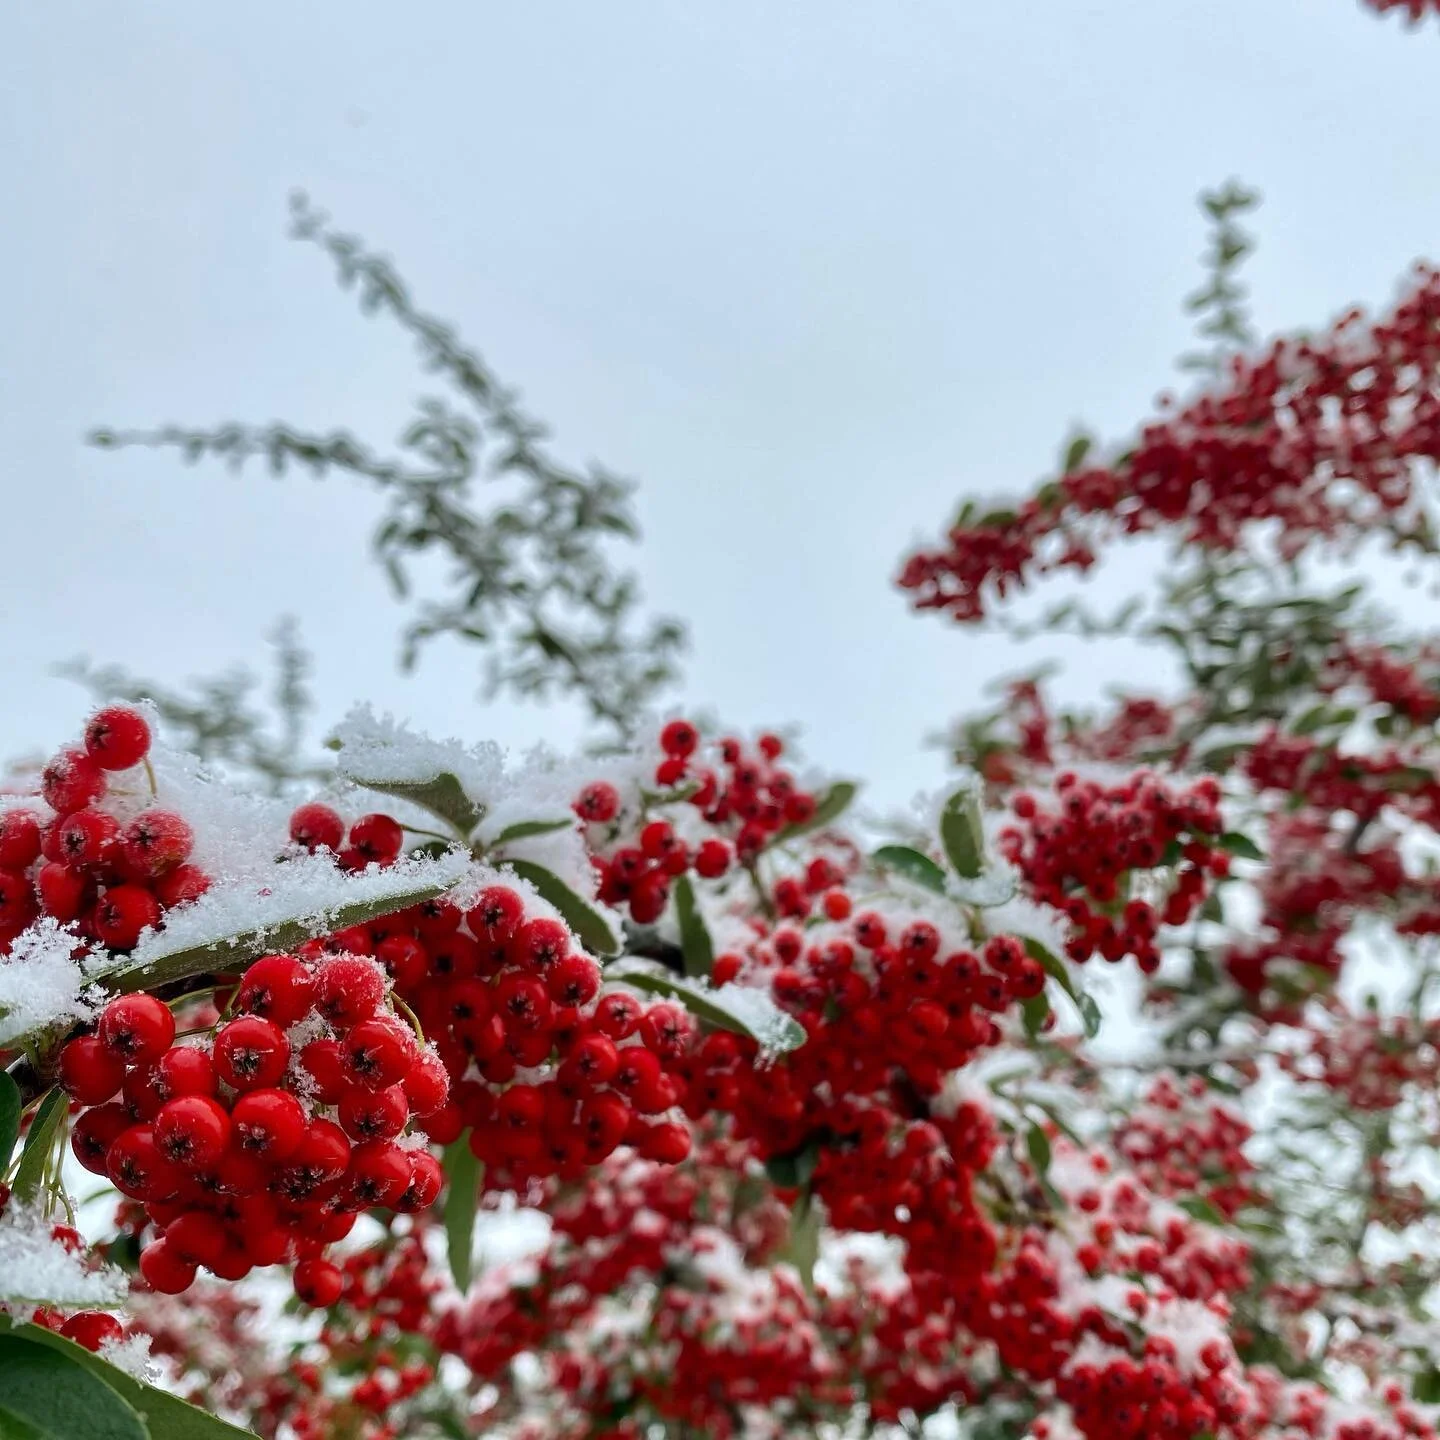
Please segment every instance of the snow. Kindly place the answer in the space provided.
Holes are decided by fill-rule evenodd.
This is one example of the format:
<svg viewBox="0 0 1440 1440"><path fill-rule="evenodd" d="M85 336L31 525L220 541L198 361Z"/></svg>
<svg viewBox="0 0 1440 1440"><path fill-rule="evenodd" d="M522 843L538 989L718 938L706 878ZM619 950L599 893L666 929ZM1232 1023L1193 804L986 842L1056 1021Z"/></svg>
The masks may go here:
<svg viewBox="0 0 1440 1440"><path fill-rule="evenodd" d="M141 1383L154 1384L160 1376L160 1369L151 1359L151 1337L142 1333L136 1333L127 1337L102 1343L98 1353L101 1358Z"/></svg>
<svg viewBox="0 0 1440 1440"><path fill-rule="evenodd" d="M12 1202L0 1218L0 1304L25 1320L38 1305L54 1305L63 1309L114 1308L125 1298L129 1283L122 1272L110 1266L93 1267L83 1252L76 1255L52 1238L52 1222L35 1210Z"/></svg>
<svg viewBox="0 0 1440 1440"><path fill-rule="evenodd" d="M334 739L340 743L339 772L362 785L366 781L423 783L447 772L454 775L468 798L479 807L487 807L504 783L504 753L493 741L469 745L455 738L438 741L418 733L388 714L378 718L369 706L357 706L335 730Z"/></svg>
<svg viewBox="0 0 1440 1440"><path fill-rule="evenodd" d="M73 930L46 916L15 939L9 957L0 958L0 1046L7 1045L25 1035L53 1028L68 1027L93 1017L99 1011L98 994L85 967L72 954L79 942ZM96 964L92 956L90 966L92 974Z"/></svg>

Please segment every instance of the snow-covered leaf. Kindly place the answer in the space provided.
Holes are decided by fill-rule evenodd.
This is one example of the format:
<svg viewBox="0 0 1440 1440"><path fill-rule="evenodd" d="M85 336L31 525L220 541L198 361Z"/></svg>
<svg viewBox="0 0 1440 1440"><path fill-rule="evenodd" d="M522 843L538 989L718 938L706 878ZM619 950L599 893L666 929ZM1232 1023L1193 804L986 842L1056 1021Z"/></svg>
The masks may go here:
<svg viewBox="0 0 1440 1440"><path fill-rule="evenodd" d="M947 799L940 816L940 836L949 862L960 878L973 879L979 876L984 864L984 841L980 808L980 784L978 776L973 776Z"/></svg>
<svg viewBox="0 0 1440 1440"><path fill-rule="evenodd" d="M714 989L705 982L682 977L655 962L628 956L606 968L606 979L621 981L636 988L675 999L698 1018L714 1026L750 1036L757 1041L763 1051L776 1054L795 1049L804 1044L808 1035L800 1023L781 1009L765 991L732 983Z"/></svg>
<svg viewBox="0 0 1440 1440"><path fill-rule="evenodd" d="M349 780L365 789L414 804L441 820L458 838L468 839L483 816L483 810L467 796L457 777L449 772L414 780L368 778L364 776L346 772Z"/></svg>
<svg viewBox="0 0 1440 1440"><path fill-rule="evenodd" d="M532 886L540 896L554 907L586 948L594 954L607 957L620 954L622 942L606 918L549 869L532 861L514 858L503 863Z"/></svg>
<svg viewBox="0 0 1440 1440"><path fill-rule="evenodd" d="M940 866L921 852L910 847L897 844L881 846L874 852L872 859L875 863L896 872L905 878L937 894L945 894L946 876Z"/></svg>
<svg viewBox="0 0 1440 1440"><path fill-rule="evenodd" d="M1026 936L1022 943L1027 954L1039 963L1049 976L1058 983L1075 1005L1082 1021L1087 1038L1094 1038L1101 1026L1102 1016L1098 1006L1091 996L1076 985L1065 962L1038 941Z"/></svg>
<svg viewBox="0 0 1440 1440"><path fill-rule="evenodd" d="M217 886L193 904L167 916L166 928L145 937L132 953L93 975L109 989L120 992L148 989L197 975L239 969L262 954L291 949L318 935L364 923L433 898L453 886L471 868L469 857L455 850L437 860L413 859L391 867L348 876L322 856L303 856L276 867L275 881L257 891L254 886Z"/></svg>
<svg viewBox="0 0 1440 1440"><path fill-rule="evenodd" d="M53 1224L38 1205L23 1204L17 1196L0 1219L0 1303L19 1306L52 1305L66 1310L116 1307L124 1298L129 1287L125 1273L110 1265L97 1265L89 1255L71 1250L53 1237Z"/></svg>
<svg viewBox="0 0 1440 1440"><path fill-rule="evenodd" d="M674 893L685 972L689 978L708 977L713 969L714 959L713 943L703 917L699 912L693 886L688 875L682 875L676 881Z"/></svg>
<svg viewBox="0 0 1440 1440"><path fill-rule="evenodd" d="M553 833L574 827L574 818L569 817L560 819L520 821L507 826L488 842L487 849L493 849L517 840Z"/></svg>

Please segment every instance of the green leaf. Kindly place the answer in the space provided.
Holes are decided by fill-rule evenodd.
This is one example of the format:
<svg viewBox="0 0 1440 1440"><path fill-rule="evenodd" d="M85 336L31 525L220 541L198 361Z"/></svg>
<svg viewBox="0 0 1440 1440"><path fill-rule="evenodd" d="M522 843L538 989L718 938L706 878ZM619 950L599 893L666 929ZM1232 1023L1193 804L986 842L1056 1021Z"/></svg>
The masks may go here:
<svg viewBox="0 0 1440 1440"><path fill-rule="evenodd" d="M549 869L531 861L515 858L504 861L505 865L533 886L538 893L556 909L585 947L595 954L608 957L618 955L622 948L622 942L604 917Z"/></svg>
<svg viewBox="0 0 1440 1440"><path fill-rule="evenodd" d="M36 1112L26 1137L12 1187L16 1198L22 1201L32 1199L41 1188L49 1162L58 1128L68 1109L67 1097L58 1089L52 1089L43 1098Z"/></svg>
<svg viewBox="0 0 1440 1440"><path fill-rule="evenodd" d="M486 848L493 849L518 840L574 828L574 818L547 820L533 820L517 822L506 827L488 842Z"/></svg>
<svg viewBox="0 0 1440 1440"><path fill-rule="evenodd" d="M1180 1208L1193 1217L1214 1225L1223 1226L1228 1224L1224 1216L1211 1201L1202 1196L1197 1195L1179 1198L1176 1202Z"/></svg>
<svg viewBox="0 0 1440 1440"><path fill-rule="evenodd" d="M1198 757L1198 763L1200 767L1213 773L1222 773L1228 770L1237 758L1253 749L1253 742L1232 742L1211 748Z"/></svg>
<svg viewBox="0 0 1440 1440"><path fill-rule="evenodd" d="M1063 472L1068 475L1080 468L1093 445L1092 437L1082 432L1070 440L1064 453L1062 464Z"/></svg>
<svg viewBox="0 0 1440 1440"><path fill-rule="evenodd" d="M15 1337L54 1351L72 1360L110 1387L139 1414L152 1440L254 1440L253 1433L209 1414L165 1391L143 1383L64 1337L32 1325L15 1328ZM0 1315L0 1332L7 1329L6 1319ZM88 1437L91 1431L78 1432Z"/></svg>
<svg viewBox="0 0 1440 1440"><path fill-rule="evenodd" d="M821 1226L820 1209L807 1187L801 1192L791 1211L789 1236L781 1257L794 1265L807 1292L814 1294L814 1269L819 1253Z"/></svg>
<svg viewBox="0 0 1440 1440"><path fill-rule="evenodd" d="M1265 859L1264 852L1244 834L1237 832L1224 832L1219 839L1219 848L1234 856L1250 860L1261 861Z"/></svg>
<svg viewBox="0 0 1440 1440"><path fill-rule="evenodd" d="M369 779L346 770L342 759L341 772L355 784L373 792L408 801L424 809L444 822L463 840L467 840L484 815L484 809L471 800L454 774L445 772L423 780L381 780Z"/></svg>
<svg viewBox="0 0 1440 1440"><path fill-rule="evenodd" d="M944 894L946 889L946 877L941 867L920 851L901 845L885 845L876 850L872 856L872 861L878 865L894 870L907 879L938 894Z"/></svg>
<svg viewBox="0 0 1440 1440"><path fill-rule="evenodd" d="M1058 983L1075 1005L1081 1019L1087 1038L1094 1038L1099 1031L1102 1019L1098 1005L1088 993L1077 987L1067 965L1036 939L1026 937L1023 941L1025 952L1040 964L1047 974Z"/></svg>
<svg viewBox="0 0 1440 1440"><path fill-rule="evenodd" d="M480 1163L473 1154L464 1136L444 1149L443 1167L448 1183L443 1212L447 1243L447 1255L452 1276L461 1295L468 1293L473 1275L474 1226L477 1208L477 1193L482 1171Z"/></svg>
<svg viewBox="0 0 1440 1440"><path fill-rule="evenodd" d="M785 843L792 839L830 824L848 807L858 790L858 785L847 780L834 783L817 801L815 810L807 820L790 825L781 830L771 841L772 845Z"/></svg>
<svg viewBox="0 0 1440 1440"><path fill-rule="evenodd" d="M108 989L120 993L148 990L198 975L243 969L261 955L292 950L312 938L395 913L441 894L453 884L453 876L443 880L415 885L390 895L343 903L319 913L312 912L223 938L212 943L168 952L151 951L144 962L137 964L124 959L93 977Z"/></svg>
<svg viewBox="0 0 1440 1440"><path fill-rule="evenodd" d="M704 920L698 909L693 886L688 875L682 875L677 879L674 890L685 974L690 978L709 977L713 968L714 954L713 944Z"/></svg>
<svg viewBox="0 0 1440 1440"><path fill-rule="evenodd" d="M1320 703L1301 714L1290 727L1291 733L1298 736L1308 735L1321 728L1326 722L1326 718L1329 712L1329 705Z"/></svg>
<svg viewBox="0 0 1440 1440"><path fill-rule="evenodd" d="M1440 1367L1432 1365L1413 1380L1411 1392L1414 1401L1424 1404L1440 1404Z"/></svg>
<svg viewBox="0 0 1440 1440"><path fill-rule="evenodd" d="M23 1106L20 1091L14 1080L8 1073L0 1071L0 1175L6 1173L18 1137Z"/></svg>
<svg viewBox="0 0 1440 1440"><path fill-rule="evenodd" d="M820 1154L818 1144L811 1142L797 1150L771 1157L765 1164L765 1171L772 1184L783 1189L799 1189L808 1185L817 1168Z"/></svg>
<svg viewBox="0 0 1440 1440"><path fill-rule="evenodd" d="M675 999L700 1020L712 1025L751 1037L766 1051L778 1053L800 1048L808 1037L803 1026L774 1003L767 992L731 983L714 989L703 982L682 977L653 961L628 956L606 968L606 978Z"/></svg>
<svg viewBox="0 0 1440 1440"><path fill-rule="evenodd" d="M1026 1136L1026 1146L1031 1163L1039 1176L1047 1176L1052 1156L1051 1143L1043 1128L1038 1124L1031 1124Z"/></svg>
<svg viewBox="0 0 1440 1440"><path fill-rule="evenodd" d="M1050 1008L1047 996L1043 993L1025 1000L1022 1004L1022 1014L1025 1031L1028 1038L1034 1040L1041 1034L1044 1024L1050 1013Z"/></svg>
<svg viewBox="0 0 1440 1440"><path fill-rule="evenodd" d="M47 1440L152 1440L152 1435L137 1412L119 1393L69 1355L14 1333L0 1335L0 1401L5 1412Z"/></svg>
<svg viewBox="0 0 1440 1440"><path fill-rule="evenodd" d="M973 785L967 785L954 792L946 802L940 818L940 835L947 858L959 876L972 879L979 875L984 863L983 832L981 824L979 781Z"/></svg>

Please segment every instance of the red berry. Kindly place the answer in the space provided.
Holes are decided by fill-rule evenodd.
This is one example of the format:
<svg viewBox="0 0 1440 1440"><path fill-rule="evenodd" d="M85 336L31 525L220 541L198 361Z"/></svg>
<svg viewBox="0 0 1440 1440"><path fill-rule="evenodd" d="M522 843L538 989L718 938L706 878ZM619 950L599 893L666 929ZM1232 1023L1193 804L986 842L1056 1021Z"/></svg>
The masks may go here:
<svg viewBox="0 0 1440 1440"><path fill-rule="evenodd" d="M480 939L496 944L504 944L512 938L524 920L525 910L524 901L516 891L502 886L492 886L481 891L476 903L465 915L473 933Z"/></svg>
<svg viewBox="0 0 1440 1440"><path fill-rule="evenodd" d="M427 1151L409 1151L410 1177L406 1190L393 1202L393 1208L403 1213L414 1213L428 1209L438 1197L443 1186L444 1176L439 1162Z"/></svg>
<svg viewBox="0 0 1440 1440"><path fill-rule="evenodd" d="M677 842L673 828L667 820L654 820L643 827L639 836L641 852L650 860L659 860L666 856Z"/></svg>
<svg viewBox="0 0 1440 1440"><path fill-rule="evenodd" d="M139 1265L141 1274L151 1289L163 1294L180 1294L193 1283L196 1275L196 1267L182 1259L163 1238L154 1242L141 1251Z"/></svg>
<svg viewBox="0 0 1440 1440"><path fill-rule="evenodd" d="M774 761L783 753L784 745L782 740L777 736L771 733L767 733L760 736L757 743L759 751L767 760Z"/></svg>
<svg viewBox="0 0 1440 1440"><path fill-rule="evenodd" d="M86 725L84 736L87 755L102 769L113 771L127 769L139 763L150 750L151 735L148 723L138 711L124 706L109 706L97 712Z"/></svg>
<svg viewBox="0 0 1440 1440"><path fill-rule="evenodd" d="M157 1145L152 1128L148 1125L135 1125L124 1131L111 1142L108 1151L106 1173L121 1193L131 1198L145 1201L166 1199L179 1187L180 1175L167 1160Z"/></svg>
<svg viewBox="0 0 1440 1440"><path fill-rule="evenodd" d="M217 1081L211 1057L207 1052L196 1047L183 1045L170 1048L144 1073L148 1082L159 1096L161 1103L185 1095L215 1096L217 1089Z"/></svg>
<svg viewBox="0 0 1440 1440"><path fill-rule="evenodd" d="M577 815L586 822L605 823L614 819L620 810L620 796L615 786L607 782L599 781L586 786L579 794L572 807Z"/></svg>
<svg viewBox="0 0 1440 1440"><path fill-rule="evenodd" d="M97 1036L79 1036L69 1041L61 1051L59 1062L60 1083L72 1099L85 1106L99 1106L116 1094L125 1078L125 1062L107 1047Z"/></svg>
<svg viewBox="0 0 1440 1440"><path fill-rule="evenodd" d="M405 935L388 936L376 948L375 957L383 966L397 988L408 992L425 978L428 966L428 956L424 945L413 936Z"/></svg>
<svg viewBox="0 0 1440 1440"><path fill-rule="evenodd" d="M275 1086L284 1076L289 1056L289 1044L285 1033L271 1021L255 1016L242 1016L223 1025L216 1034L214 1049L214 1066L220 1080L238 1090L245 1091Z"/></svg>
<svg viewBox="0 0 1440 1440"><path fill-rule="evenodd" d="M124 1336L123 1326L114 1316L96 1311L79 1311L62 1325L59 1333L90 1351L99 1351L105 1344L119 1342Z"/></svg>
<svg viewBox="0 0 1440 1440"><path fill-rule="evenodd" d="M413 1033L403 1025L389 1018L376 1018L362 1022L351 1029L342 1043L342 1057L347 1078L353 1083L374 1090L382 1090L399 1082L410 1068L416 1054L416 1045Z"/></svg>
<svg viewBox="0 0 1440 1440"><path fill-rule="evenodd" d="M215 1098L197 1094L181 1096L166 1103L157 1114L153 1123L155 1142L167 1161L190 1168L207 1168L220 1159L229 1144L231 1128L230 1115Z"/></svg>
<svg viewBox="0 0 1440 1440"><path fill-rule="evenodd" d="M288 1159L279 1177L279 1190L294 1200L305 1199L343 1175L348 1165L351 1147L349 1141L339 1126L325 1119L314 1119L310 1123L299 1145Z"/></svg>
<svg viewBox="0 0 1440 1440"><path fill-rule="evenodd" d="M418 1116L430 1115L447 1101L450 1089L449 1074L439 1056L432 1050L427 1049L420 1052L404 1076L401 1085L412 1112Z"/></svg>
<svg viewBox="0 0 1440 1440"><path fill-rule="evenodd" d="M695 855L695 871L704 878L717 878L725 874L731 862L731 849L724 841L712 838L702 842Z"/></svg>
<svg viewBox="0 0 1440 1440"><path fill-rule="evenodd" d="M96 906L94 924L96 934L103 944L112 949L129 950L137 943L142 932L157 925L162 917L159 903L149 890L136 885L121 885L107 888Z"/></svg>
<svg viewBox="0 0 1440 1440"><path fill-rule="evenodd" d="M120 826L115 817L103 811L87 808L72 813L59 822L58 847L63 862L75 867L93 867L111 862L119 839Z"/></svg>
<svg viewBox="0 0 1440 1440"><path fill-rule="evenodd" d="M110 1001L101 1015L98 1027L99 1038L112 1054L127 1064L140 1065L158 1060L172 1045L175 1034L175 1020L169 1009L157 998L143 993L118 997Z"/></svg>
<svg viewBox="0 0 1440 1440"><path fill-rule="evenodd" d="M51 861L42 866L37 876L36 885L41 904L46 914L67 923L76 919L82 911L91 892L91 882L85 874L59 862Z"/></svg>
<svg viewBox="0 0 1440 1440"><path fill-rule="evenodd" d="M23 870L39 858L41 851L41 827L38 817L30 810L0 810L0 869Z"/></svg>
<svg viewBox="0 0 1440 1440"><path fill-rule="evenodd" d="M382 866L389 865L399 857L404 844L403 828L391 817L382 813L372 813L362 817L349 829L349 845L360 854L366 863L375 863Z"/></svg>
<svg viewBox="0 0 1440 1440"><path fill-rule="evenodd" d="M132 1119L120 1103L101 1105L85 1110L77 1119L71 1133L71 1149L84 1168L94 1174L107 1175L107 1158L111 1145L117 1137L133 1125Z"/></svg>
<svg viewBox="0 0 1440 1440"><path fill-rule="evenodd" d="M42 772L42 797L59 816L67 815L97 801L106 793L107 783L101 767L82 749L71 747L59 751Z"/></svg>
<svg viewBox="0 0 1440 1440"><path fill-rule="evenodd" d="M342 1050L338 1040L325 1038L307 1043L300 1054L300 1065L314 1081L316 1097L327 1104L336 1102L347 1086Z"/></svg>
<svg viewBox="0 0 1440 1440"><path fill-rule="evenodd" d="M344 838L345 828L342 817L331 807L316 802L299 806L290 817L289 832L291 840L312 852L322 847L334 851L339 849Z"/></svg>
<svg viewBox="0 0 1440 1440"><path fill-rule="evenodd" d="M306 1118L303 1107L294 1095L282 1089L268 1088L249 1091L237 1099L231 1114L236 1144L240 1150L268 1161L281 1162L292 1156L305 1136Z"/></svg>
<svg viewBox="0 0 1440 1440"><path fill-rule="evenodd" d="M357 1145L352 1152L347 1178L352 1200L364 1208L391 1207L405 1192L410 1184L412 1168L409 1153L387 1139L373 1139Z"/></svg>
<svg viewBox="0 0 1440 1440"><path fill-rule="evenodd" d="M668 723L661 731L660 742L662 748L669 757L686 757L693 753L699 742L699 734L695 727L686 721L677 719Z"/></svg>
<svg viewBox="0 0 1440 1440"><path fill-rule="evenodd" d="M316 985L310 969L299 960L289 955L268 955L255 960L245 972L235 998L235 1010L270 1019L283 1028L293 1025L309 1012L314 1002Z"/></svg>
<svg viewBox="0 0 1440 1440"><path fill-rule="evenodd" d="M372 961L353 955L340 955L325 961L317 971L316 1006L331 1023L343 1028L353 1025L375 1014L385 996L385 978L383 970Z"/></svg>
<svg viewBox="0 0 1440 1440"><path fill-rule="evenodd" d="M294 1289L297 1296L304 1304L317 1308L327 1308L338 1302L344 1287L342 1272L335 1264L323 1259L308 1259L300 1262L296 1267L293 1278Z"/></svg>
<svg viewBox="0 0 1440 1440"><path fill-rule="evenodd" d="M570 943L570 935L565 925L555 919L539 918L525 923L516 934L511 944L511 957L514 963L526 969L543 974L547 973L565 957Z"/></svg>
<svg viewBox="0 0 1440 1440"><path fill-rule="evenodd" d="M127 867L136 878L153 878L174 869L187 859L193 845L193 832L185 820L173 812L161 809L150 809L137 816L125 829L122 850Z"/></svg>
<svg viewBox="0 0 1440 1440"><path fill-rule="evenodd" d="M600 968L588 955L571 953L553 967L545 979L547 992L556 1005L569 1008L578 1008L588 1004L598 992L601 978Z"/></svg>
<svg viewBox="0 0 1440 1440"><path fill-rule="evenodd" d="M212 884L210 877L196 865L183 864L157 878L153 883L153 892L163 907L167 909L192 902L207 892Z"/></svg>
<svg viewBox="0 0 1440 1440"><path fill-rule="evenodd" d="M684 1125L673 1123L663 1123L647 1127L639 1142L638 1149L644 1158L664 1164L678 1164L689 1155L691 1147L690 1131Z"/></svg>
<svg viewBox="0 0 1440 1440"><path fill-rule="evenodd" d="M26 928L36 917L38 909L35 892L27 875L17 870L0 869L0 930L16 933Z"/></svg>

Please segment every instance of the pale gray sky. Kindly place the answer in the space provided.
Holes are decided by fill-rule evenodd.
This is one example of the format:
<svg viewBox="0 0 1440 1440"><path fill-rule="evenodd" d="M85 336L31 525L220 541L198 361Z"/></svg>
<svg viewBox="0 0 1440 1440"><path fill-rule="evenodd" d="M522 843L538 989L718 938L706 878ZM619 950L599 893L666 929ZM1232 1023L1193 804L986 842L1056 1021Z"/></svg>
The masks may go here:
<svg viewBox="0 0 1440 1440"><path fill-rule="evenodd" d="M18 0L0 9L0 265L7 318L0 350L6 469L0 521L0 755L70 738L85 705L74 685L46 677L51 661L82 652L170 680L264 658L264 633L282 610L296 613L317 652L323 717L366 697L441 733L566 741L575 722L552 710L476 705L474 657L437 649L411 679L393 666L400 615L365 552L376 499L359 485L185 469L167 455L101 455L80 445L90 425L285 419L389 440L426 382L392 329L360 317L317 252L285 239L285 195L296 185L398 262L421 304L450 318L556 430L560 451L637 476L646 541L638 560L652 603L693 623L686 694L742 723L800 722L814 760L875 781L875 799L900 800L941 774L919 737L975 702L981 681L1024 657L908 611L889 583L906 544L937 532L963 492L1014 489L1044 473L1074 418L1113 436L1143 418L1188 336L1179 308L1204 240L1194 192L1235 173L1265 190L1262 251L1250 271L1265 329L1318 324L1353 300L1384 302L1408 261L1440 249L1440 136L1435 104L1440 32L1411 35L1346 0L729 0L718 3L380 3ZM1120 677L1134 657L1085 655L1082 686Z"/></svg>

